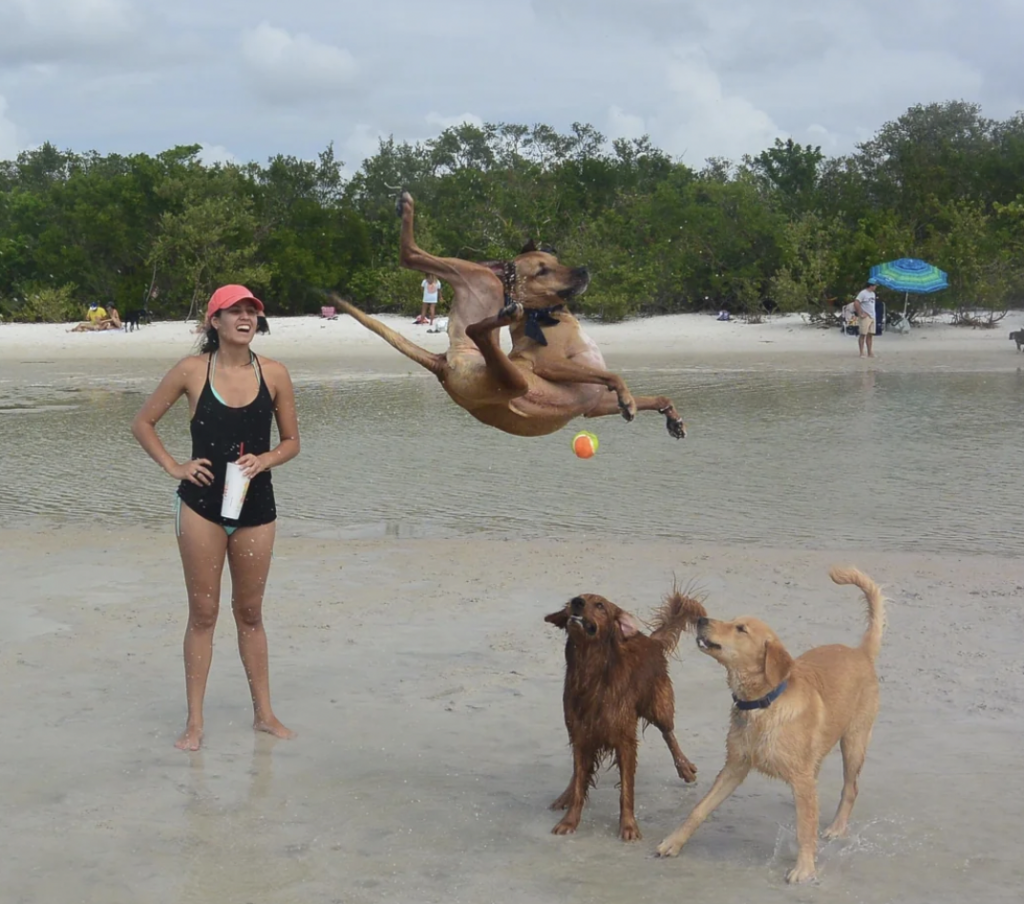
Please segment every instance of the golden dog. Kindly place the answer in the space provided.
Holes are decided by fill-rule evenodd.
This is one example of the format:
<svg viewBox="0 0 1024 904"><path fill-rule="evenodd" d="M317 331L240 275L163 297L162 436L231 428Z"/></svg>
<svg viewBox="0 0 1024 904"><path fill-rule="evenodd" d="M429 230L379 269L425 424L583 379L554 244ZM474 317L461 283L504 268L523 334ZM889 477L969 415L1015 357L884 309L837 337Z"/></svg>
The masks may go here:
<svg viewBox="0 0 1024 904"><path fill-rule="evenodd" d="M796 807L798 854L796 865L785 877L789 883L814 879L819 810L816 783L822 759L840 742L843 759L844 785L836 817L824 833L827 838L843 836L857 795L857 779L863 765L880 701L874 664L879 653L884 624L884 598L878 585L858 569L833 567L829 575L836 584L855 584L864 593L868 608L868 627L857 649L833 644L814 648L793 660L773 631L757 619L742 617L730 622L701 619L698 624L698 647L725 667L735 703L728 735L726 764L703 799L695 807L685 822L657 847L659 856L674 856L709 815L741 784L752 767L771 777L783 779L792 787Z"/></svg>
<svg viewBox="0 0 1024 904"><path fill-rule="evenodd" d="M655 410L664 415L670 436L684 438L685 426L669 397L634 397L620 376L608 371L598 347L583 331L564 303L585 291L590 281L587 269L563 266L549 249L537 249L531 242L513 262L477 263L429 255L416 245L413 234L414 204L410 194L403 192L397 206L401 217L400 264L410 269L435 274L450 284L453 294L447 329L449 349L440 355L422 348L347 301L332 295L333 303L412 360L435 374L451 398L479 421L519 437L552 434L577 416L594 417L619 414L631 422L639 410ZM500 329L509 325L513 347L507 356L499 344Z"/></svg>

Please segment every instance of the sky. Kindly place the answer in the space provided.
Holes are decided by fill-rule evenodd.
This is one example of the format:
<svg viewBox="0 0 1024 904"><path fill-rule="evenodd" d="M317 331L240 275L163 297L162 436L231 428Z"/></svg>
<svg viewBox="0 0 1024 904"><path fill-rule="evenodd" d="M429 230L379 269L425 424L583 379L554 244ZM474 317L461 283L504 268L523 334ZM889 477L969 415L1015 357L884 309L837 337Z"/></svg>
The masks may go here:
<svg viewBox="0 0 1024 904"><path fill-rule="evenodd" d="M205 161L265 161L278 152L310 160L331 142L349 174L376 151L380 138L422 142L461 122L546 124L566 133L574 122L589 123L609 138L649 135L654 145L695 168L712 156L736 160L786 138L821 146L826 155L845 154L914 104L959 99L980 103L986 116L1004 120L1024 108L1024 0L721 0L128 0L0 0L0 160L46 142L79 152L154 154L180 144L202 144Z"/></svg>

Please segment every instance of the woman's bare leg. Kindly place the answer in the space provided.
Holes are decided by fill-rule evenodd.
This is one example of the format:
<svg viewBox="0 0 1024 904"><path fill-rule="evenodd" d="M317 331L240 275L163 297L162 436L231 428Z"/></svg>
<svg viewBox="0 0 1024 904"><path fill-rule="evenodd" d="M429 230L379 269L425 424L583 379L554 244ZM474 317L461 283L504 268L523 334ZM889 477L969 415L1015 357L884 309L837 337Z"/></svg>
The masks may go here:
<svg viewBox="0 0 1024 904"><path fill-rule="evenodd" d="M234 533L228 542L228 559L232 580L232 606L237 628L239 652L248 678L254 710L254 728L281 738L291 738L295 734L277 719L271 708L267 641L262 618L262 603L270 566L276 530L275 522L257 527L241 528Z"/></svg>
<svg viewBox="0 0 1024 904"><path fill-rule="evenodd" d="M212 656L214 631L219 611L221 578L228 539L222 527L205 519L182 503L179 518L180 531L178 539L189 602L189 615L183 643L188 714L186 728L174 745L181 750L199 750L203 733L203 703Z"/></svg>

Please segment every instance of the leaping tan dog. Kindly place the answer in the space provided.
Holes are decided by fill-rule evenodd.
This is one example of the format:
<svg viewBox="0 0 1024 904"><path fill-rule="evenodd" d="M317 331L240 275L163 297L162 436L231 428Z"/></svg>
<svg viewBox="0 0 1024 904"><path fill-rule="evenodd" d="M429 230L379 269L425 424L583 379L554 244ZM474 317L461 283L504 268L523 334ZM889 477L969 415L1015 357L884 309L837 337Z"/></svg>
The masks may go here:
<svg viewBox="0 0 1024 904"><path fill-rule="evenodd" d="M436 375L451 398L481 422L517 436L536 436L554 433L576 417L598 417L620 413L629 422L639 410L654 410L664 415L670 436L684 438L685 425L668 397L634 397L620 376L608 371L600 351L566 307L566 301L586 290L590 277L586 268L570 268L560 264L552 251L529 244L513 262L483 264L429 255L416 245L413 232L414 204L410 193L402 192L397 209L401 217L400 262L406 268L435 274L450 285L453 295L448 324L449 348L445 354L431 353L341 298L333 297L333 303L412 360ZM510 326L513 347L507 356L499 344L500 329Z"/></svg>
<svg viewBox="0 0 1024 904"><path fill-rule="evenodd" d="M727 741L726 763L710 789L682 825L657 847L659 856L675 856L701 824L743 781L752 767L765 774L786 781L792 788L796 809L798 853L796 866L787 873L787 882L803 882L814 878L819 811L816 783L821 763L838 742L842 748L844 783L836 817L824 833L827 838L844 836L857 793L857 780L863 765L880 701L875 666L884 627L884 598L878 585L858 569L833 567L829 574L834 583L856 585L865 596L869 625L856 649L838 644L816 647L793 659L767 624L748 616L725 622L702 618L698 621L697 645L726 668L734 701Z"/></svg>

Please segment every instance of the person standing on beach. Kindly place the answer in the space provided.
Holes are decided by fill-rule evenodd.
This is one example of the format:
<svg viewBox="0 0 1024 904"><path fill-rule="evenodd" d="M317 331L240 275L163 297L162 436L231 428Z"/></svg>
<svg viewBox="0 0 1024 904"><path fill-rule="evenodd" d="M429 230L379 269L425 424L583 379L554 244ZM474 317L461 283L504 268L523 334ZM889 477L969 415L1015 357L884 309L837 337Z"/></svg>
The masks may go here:
<svg viewBox="0 0 1024 904"><path fill-rule="evenodd" d="M262 619L262 606L276 532L276 508L270 471L299 455L300 446L293 386L287 368L275 361L257 356L249 349L265 306L242 285L225 285L214 292L209 302L200 352L175 364L136 415L131 431L145 451L171 476L179 480L176 531L190 610L184 640L185 683L188 712L186 727L174 746L184 750L198 750L203 737L203 704L213 650L214 631L219 611L221 580L225 559L229 565L239 651L249 684L254 712L254 728L284 739L295 735L273 715L270 698L267 640ZM183 394L187 397L191 413L192 458L180 465L168 452L156 432L157 423ZM240 516L232 521L220 516L227 463L236 461L250 482ZM271 449L271 425L276 419L279 444Z"/></svg>
<svg viewBox="0 0 1024 904"><path fill-rule="evenodd" d="M876 298L873 284L867 283L855 298L854 305L858 320L858 344L860 356L864 357L866 348L868 357L874 357L872 345L875 331L875 304Z"/></svg>
<svg viewBox="0 0 1024 904"><path fill-rule="evenodd" d="M427 274L426 278L422 281L423 297L421 313L414 323L419 324L433 324L437 305L441 298L441 291L440 282L434 274Z"/></svg>

